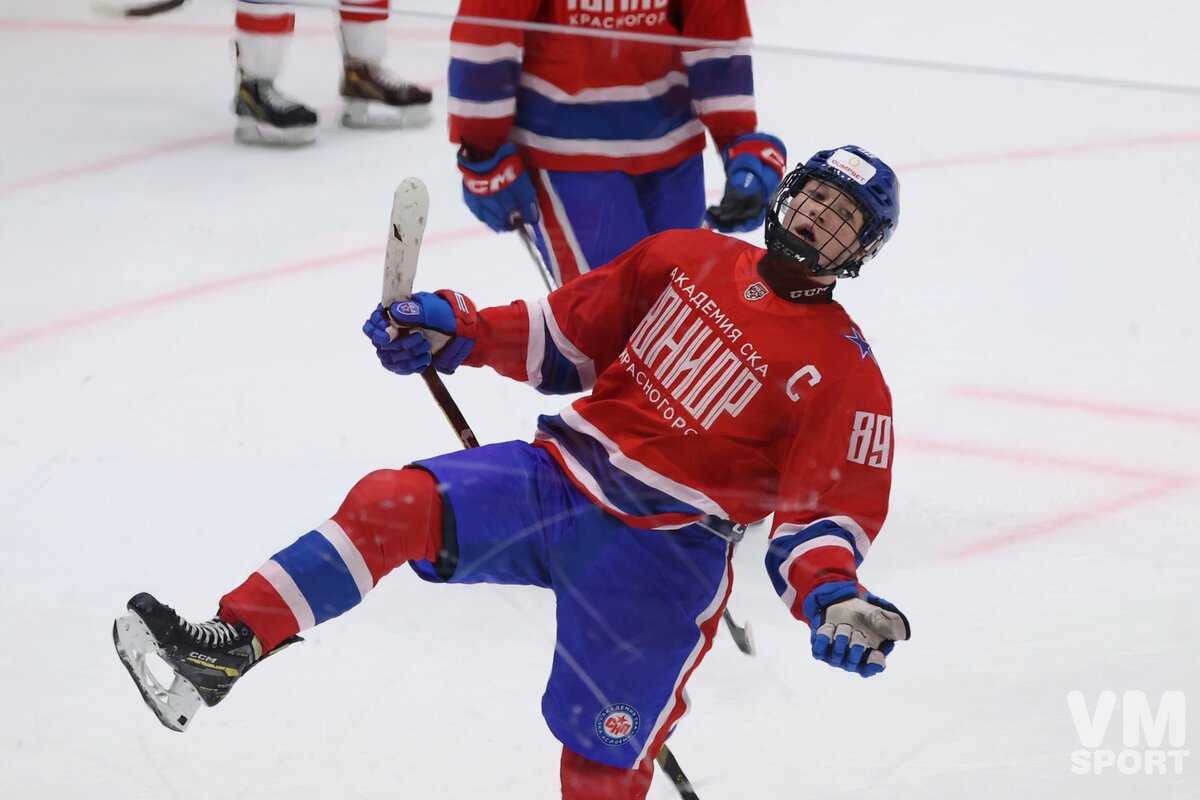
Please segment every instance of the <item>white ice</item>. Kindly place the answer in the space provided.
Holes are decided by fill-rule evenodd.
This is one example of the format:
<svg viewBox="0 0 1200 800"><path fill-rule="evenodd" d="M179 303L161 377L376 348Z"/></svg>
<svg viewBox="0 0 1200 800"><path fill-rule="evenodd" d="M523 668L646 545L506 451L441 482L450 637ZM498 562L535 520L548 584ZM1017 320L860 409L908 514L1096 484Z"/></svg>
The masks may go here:
<svg viewBox="0 0 1200 800"><path fill-rule="evenodd" d="M293 152L234 145L229 4L204 0L148 22L103 20L80 2L0 1L0 798L52 800L87 798L555 798L559 749L538 714L552 647L552 596L536 589L431 587L400 570L358 608L250 675L219 709L203 711L184 736L165 731L143 706L109 645L110 622L134 591L151 590L196 619L273 552L327 517L360 474L458 446L420 383L383 372L357 328L376 301L392 188L407 174L424 178L434 199L417 288L459 287L486 305L538 294L540 282L518 240L489 233L463 206L444 125L449 0L405 7L444 15L393 19L389 63L436 89L434 126L414 132L350 132L337 127L337 47L328 10L303 9L281 86L324 112L317 145ZM670 742L703 798L1192 798L1200 796L1200 567L1200 380L1197 376L1200 278L1200 6L1190 0L970 3L930 0L848 3L751 0L757 42L847 55L760 52L755 60L761 127L783 136L797 159L819 148L854 141L888 158L903 178L903 222L887 251L837 294L869 335L895 394L898 438L892 514L860 577L911 617L915 638L896 648L886 674L867 682L816 663L806 653L807 631L789 617L764 576L762 533L742 545L731 611L756 630L759 656L743 657L724 634L689 686L694 709ZM1185 744L1142 742L1130 749L1189 750L1180 775L1072 774L1071 754L1082 747L1066 698L1080 690L1094 713L1099 691L1185 692L1192 711ZM448 384L483 441L529 437L535 414L558 405L483 370L452 376ZM990 73L867 60L863 56L996 68ZM1100 749L1123 751L1119 706ZM1100 78L1139 86L1021 76L1013 71ZM660 775L650 796L676 796ZM714 156L708 188L721 189Z"/></svg>

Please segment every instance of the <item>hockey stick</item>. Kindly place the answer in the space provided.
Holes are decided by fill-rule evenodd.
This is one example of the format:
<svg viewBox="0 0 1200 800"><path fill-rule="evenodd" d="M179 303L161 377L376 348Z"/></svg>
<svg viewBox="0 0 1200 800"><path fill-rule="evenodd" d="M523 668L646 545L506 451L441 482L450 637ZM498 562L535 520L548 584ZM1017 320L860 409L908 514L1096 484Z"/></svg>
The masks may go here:
<svg viewBox="0 0 1200 800"><path fill-rule="evenodd" d="M532 235L519 214L514 214L512 221L528 254L537 267L539 272L549 293L558 287L558 282L540 254Z"/></svg>
<svg viewBox="0 0 1200 800"><path fill-rule="evenodd" d="M745 626L738 626L727 607L723 612L722 617L736 645L740 651L749 656L754 656L756 652L751 624L747 622Z"/></svg>
<svg viewBox="0 0 1200 800"><path fill-rule="evenodd" d="M559 286L550 269L541 256L532 235L519 214L514 214L511 220L526 250L537 267L548 291L552 291ZM752 629L749 623L744 626L739 626L727 608L723 612L722 617L738 649L745 654L751 656L757 654L753 637Z"/></svg>
<svg viewBox="0 0 1200 800"><path fill-rule="evenodd" d="M187 0L156 0L158 1L140 5L129 5L113 2L94 2L90 5L95 12L103 15L121 18L128 18L149 17L170 11L183 5Z"/></svg>
<svg viewBox="0 0 1200 800"><path fill-rule="evenodd" d="M664 744L658 753L655 759L662 771L670 778L683 800L700 800L692 787L690 781L680 767L673 753Z"/></svg>
<svg viewBox="0 0 1200 800"><path fill-rule="evenodd" d="M391 304L411 297L415 271L428 214L429 200L428 191L420 179L411 177L403 180L394 193L390 232L386 250L382 302L386 314ZM421 373L428 389L465 449L478 447L479 443L464 416L442 381L436 369L430 368ZM434 345L440 334L426 331L426 335Z"/></svg>

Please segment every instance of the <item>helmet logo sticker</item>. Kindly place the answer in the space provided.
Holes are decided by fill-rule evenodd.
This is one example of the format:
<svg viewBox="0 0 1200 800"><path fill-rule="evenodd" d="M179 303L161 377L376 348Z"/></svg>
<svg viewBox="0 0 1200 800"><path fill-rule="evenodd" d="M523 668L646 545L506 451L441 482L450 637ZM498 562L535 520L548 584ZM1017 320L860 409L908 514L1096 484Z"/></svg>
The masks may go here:
<svg viewBox="0 0 1200 800"><path fill-rule="evenodd" d="M860 185L866 185L876 174L876 167L856 154L844 149L838 149L829 158L827 163L832 167L845 174Z"/></svg>

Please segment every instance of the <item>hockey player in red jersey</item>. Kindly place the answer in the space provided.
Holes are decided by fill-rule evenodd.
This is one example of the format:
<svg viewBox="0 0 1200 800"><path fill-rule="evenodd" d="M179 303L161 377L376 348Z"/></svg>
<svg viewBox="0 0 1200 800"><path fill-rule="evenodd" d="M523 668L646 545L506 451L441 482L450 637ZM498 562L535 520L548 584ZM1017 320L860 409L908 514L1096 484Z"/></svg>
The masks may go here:
<svg viewBox="0 0 1200 800"><path fill-rule="evenodd" d="M234 138L245 143L281 145L303 145L315 140L318 117L314 110L276 90L274 83L282 67L285 50L295 25L294 7L276 0L237 0L235 17L238 88L233 107L238 120ZM426 126L430 120L429 107L433 95L426 89L396 78L381 64L386 50L387 0L344 0L339 11L339 27L343 56L343 71L339 90L344 102L342 125L354 128Z"/></svg>
<svg viewBox="0 0 1200 800"><path fill-rule="evenodd" d="M832 294L838 276L854 277L892 235L899 217L897 180L882 159L851 145L820 152L787 175L768 205L765 249L705 230L671 231L650 237L607 265L538 300L479 310L458 292L419 293L387 310L407 333L393 339L382 307L363 326L386 369L402 374L484 365L546 393L589 391L557 415L540 417L534 442L507 442L443 455L371 473L356 484L334 516L279 552L221 600L216 619L191 624L147 593L135 596L113 628L117 649L148 703L166 726L182 731L201 702L214 706L246 670L300 632L351 609L392 569L406 563L423 579L435 583L504 583L547 587L557 594L557 642L542 706L547 725L563 746L560 768L562 796L570 800L645 798L656 754L688 708L684 686L711 646L732 585L732 555L746 524L775 514L765 567L792 616L807 624L814 658L868 678L882 671L894 642L909 638L908 620L895 606L864 589L856 572L884 523L888 507L893 443L891 398L868 340ZM159 654L177 671L174 685L164 688L143 668L146 654Z"/></svg>
<svg viewBox="0 0 1200 800"><path fill-rule="evenodd" d="M608 262L650 234L670 229L699 227L703 221L722 231L751 231L762 225L765 205L783 173L787 159L782 141L758 131L749 48L750 27L744 0L461 0L458 19L452 28L448 108L451 140L460 145L458 156L465 202L477 217L498 232L514 228L518 218L532 226L540 251L561 285ZM707 130L724 160L727 181L724 199L706 215L702 157Z"/></svg>

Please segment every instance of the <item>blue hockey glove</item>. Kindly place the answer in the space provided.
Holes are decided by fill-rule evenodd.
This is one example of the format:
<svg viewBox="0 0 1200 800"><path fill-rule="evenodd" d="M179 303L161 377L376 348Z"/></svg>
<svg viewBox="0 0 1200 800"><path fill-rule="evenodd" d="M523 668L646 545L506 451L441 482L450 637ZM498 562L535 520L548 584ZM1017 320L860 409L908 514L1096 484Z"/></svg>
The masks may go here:
<svg viewBox="0 0 1200 800"><path fill-rule="evenodd" d="M892 651L895 642L910 639L911 631L907 617L892 604L867 592L861 594L857 584L850 582L834 582L818 586L805 601L805 611L811 622L813 658L868 678L885 670L886 656Z"/></svg>
<svg viewBox="0 0 1200 800"><path fill-rule="evenodd" d="M452 374L470 354L476 340L467 332L474 330L475 309L463 295L452 295L460 304L458 314L448 300L439 294L417 292L411 299L394 303L386 311L380 304L363 326L363 332L371 341L384 368L401 375L423 372L432 364L437 371ZM390 329L400 328L394 339Z"/></svg>
<svg viewBox="0 0 1200 800"><path fill-rule="evenodd" d="M463 177L463 196L467 206L475 216L498 233L514 229L516 216L523 222L532 224L540 220L535 190L514 143L505 143L489 160L473 161L468 159L466 148L459 149L458 165Z"/></svg>
<svg viewBox="0 0 1200 800"><path fill-rule="evenodd" d="M707 209L705 218L709 226L723 232L745 232L754 230L764 223L767 203L782 179L786 165L786 149L781 140L768 134L756 132L742 135L734 139L722 152L726 173L726 185L724 195L720 203Z"/></svg>

